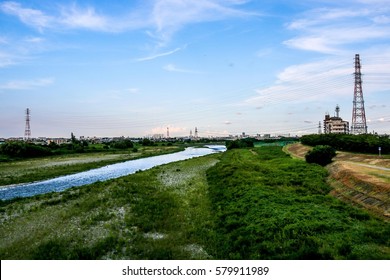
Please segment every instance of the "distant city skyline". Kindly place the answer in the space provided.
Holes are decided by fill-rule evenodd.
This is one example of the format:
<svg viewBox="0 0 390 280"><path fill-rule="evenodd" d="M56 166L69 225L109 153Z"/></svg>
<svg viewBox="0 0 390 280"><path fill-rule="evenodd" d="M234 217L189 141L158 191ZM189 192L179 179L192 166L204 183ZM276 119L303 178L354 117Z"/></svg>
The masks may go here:
<svg viewBox="0 0 390 280"><path fill-rule="evenodd" d="M25 129L25 109L30 108L31 137L69 137L72 132L77 136L94 137L140 137L156 134L167 134L167 127L171 137L187 136L197 128L200 137L233 135L284 134L299 135L318 132L318 125L328 111L332 116L336 105L340 105L340 117L351 123L354 82L354 54L360 54L366 116L369 133L390 134L390 7L387 0L306 0L296 1L274 0L184 0L82 1L18 0L12 1L0 1L0 138L23 137Z"/></svg>

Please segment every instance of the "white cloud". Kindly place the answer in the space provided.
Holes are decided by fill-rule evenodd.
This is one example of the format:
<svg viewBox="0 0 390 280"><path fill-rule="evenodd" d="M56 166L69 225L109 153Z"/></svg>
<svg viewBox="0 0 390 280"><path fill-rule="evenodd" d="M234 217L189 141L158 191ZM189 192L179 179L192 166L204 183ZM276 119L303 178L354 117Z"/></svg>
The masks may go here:
<svg viewBox="0 0 390 280"><path fill-rule="evenodd" d="M234 8L249 1L231 0L227 1L215 0L152 0L141 6L126 10L121 14L110 15L96 12L94 6L81 7L74 3L70 5L59 5L59 10L37 9L26 7L17 2L11 1L6 1L0 4L0 10L7 14L18 17L21 22L40 31L47 29L57 30L58 29L87 29L96 31L111 32L120 32L137 29L150 29L147 33L159 41L161 45L169 41L173 34L187 25L197 23L222 20L233 17L243 17L255 14L253 13Z"/></svg>
<svg viewBox="0 0 390 280"><path fill-rule="evenodd" d="M155 54L145 57L137 59L137 61L144 61L153 60L162 57L171 55L177 52L182 50L182 48L176 48L176 49L166 52Z"/></svg>
<svg viewBox="0 0 390 280"><path fill-rule="evenodd" d="M339 52L339 50L333 46L332 47L333 43L330 43L325 37L307 36L301 36L303 37L298 37L282 42L289 47L299 49L311 51L314 51L323 53L334 54Z"/></svg>
<svg viewBox="0 0 390 280"><path fill-rule="evenodd" d="M375 17L374 16L373 20L375 23L380 24L389 24L390 22L390 16L384 15L380 15Z"/></svg>
<svg viewBox="0 0 390 280"><path fill-rule="evenodd" d="M25 42L30 43L37 43L35 44L41 43L45 41L45 39L41 37L27 37L25 40Z"/></svg>
<svg viewBox="0 0 390 280"><path fill-rule="evenodd" d="M98 15L95 11L93 7L88 7L84 9L79 8L75 4L74 6L63 8L62 10L61 17L57 20L69 28L79 28L95 30L100 30L109 31L110 26L108 18L102 15Z"/></svg>
<svg viewBox="0 0 390 280"><path fill-rule="evenodd" d="M152 19L156 28L156 31L159 37L163 42L169 40L173 34L185 26L194 23L214 21L222 20L228 18L249 16L255 14L234 8L234 6L240 5L245 3L248 1L232 1L210 0L199 0L195 1L191 0L155 0L154 2L152 14Z"/></svg>
<svg viewBox="0 0 390 280"><path fill-rule="evenodd" d="M18 17L20 21L27 25L39 30L41 32L46 29L50 29L54 30L59 29L87 29L99 31L116 32L116 27L115 22L110 18L103 15L98 15L95 11L93 7L81 8L74 4L71 6L62 6L59 11L54 11L49 14L41 10L23 7L20 3L9 1L7 1L0 4L0 8L4 13Z"/></svg>
<svg viewBox="0 0 390 280"><path fill-rule="evenodd" d="M54 19L53 17L47 15L39 10L29 8L25 8L20 4L16 2L7 1L0 4L0 9L5 13L16 16L25 24L41 30L45 28L50 27Z"/></svg>
<svg viewBox="0 0 390 280"><path fill-rule="evenodd" d="M188 73L192 73L194 74L199 73L197 74L202 73L197 71L186 69L180 68L173 64L168 64L164 66L163 69L170 72Z"/></svg>
<svg viewBox="0 0 390 280"><path fill-rule="evenodd" d="M379 9L374 5L372 6L367 4L363 7L355 7L351 6L343 9L326 8L311 10L306 12L299 17L302 17L287 24L287 28L298 33L294 38L284 41L284 44L293 48L331 54L341 54L349 44L363 43L371 41L374 39L386 39L390 37L390 31L388 9Z"/></svg>
<svg viewBox="0 0 390 280"><path fill-rule="evenodd" d="M339 58L337 59L329 59L306 64L294 65L288 67L278 74L277 79L274 84L267 87L256 89L257 95L246 100L246 104L257 107L268 105L272 105L289 102L294 103L325 100L332 96L341 96L350 94L353 81L351 74L353 65L350 60L343 60Z"/></svg>
<svg viewBox="0 0 390 280"><path fill-rule="evenodd" d="M16 80L10 81L4 84L0 85L0 89L3 90L29 90L38 87L45 87L50 85L54 83L54 80L51 78L41 78L43 79L29 80Z"/></svg>
<svg viewBox="0 0 390 280"><path fill-rule="evenodd" d="M353 74L354 70L353 53L348 56L340 56L319 60L314 62L294 65L287 67L278 74L275 82L268 86L256 89L256 95L246 100L246 104L257 108L261 108L273 105L289 103L316 102L320 103L335 99L335 102L341 98L352 98L354 83L354 79ZM386 46L381 48L374 48L365 51L360 55L362 68L363 80L363 91L367 101L378 92L390 91L390 82L388 78L390 75L390 50Z"/></svg>

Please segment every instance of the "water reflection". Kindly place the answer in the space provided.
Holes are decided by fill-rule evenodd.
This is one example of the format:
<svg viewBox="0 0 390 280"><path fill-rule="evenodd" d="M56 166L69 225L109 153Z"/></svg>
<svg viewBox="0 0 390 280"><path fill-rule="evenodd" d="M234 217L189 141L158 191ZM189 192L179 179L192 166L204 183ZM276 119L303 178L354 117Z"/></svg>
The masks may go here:
<svg viewBox="0 0 390 280"><path fill-rule="evenodd" d="M159 165L206 155L218 152L222 152L226 150L226 146L215 145L211 145L206 148L188 148L183 151L171 154L157 156L145 158L109 165L99 168L75 174L60 177L48 180L38 182L16 185L18 186L7 187L0 189L0 199L7 200L18 197L27 197L55 191L56 192L62 191L72 187L85 185L100 181L104 181L132 174L140 170L146 170Z"/></svg>

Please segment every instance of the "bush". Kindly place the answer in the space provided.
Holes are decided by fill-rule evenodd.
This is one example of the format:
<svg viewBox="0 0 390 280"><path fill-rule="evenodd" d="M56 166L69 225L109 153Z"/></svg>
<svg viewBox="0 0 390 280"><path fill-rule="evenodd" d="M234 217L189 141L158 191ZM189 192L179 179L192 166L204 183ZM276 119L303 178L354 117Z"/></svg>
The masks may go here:
<svg viewBox="0 0 390 280"><path fill-rule="evenodd" d="M51 154L50 148L49 148L45 146L37 145L32 143L28 143L21 141L11 141L1 145L0 150L0 154L15 158L24 158L35 157L46 156Z"/></svg>
<svg viewBox="0 0 390 280"><path fill-rule="evenodd" d="M326 145L319 145L317 146L316 146L310 151L305 155L306 162L311 163L315 163L324 166L332 162L332 158L336 155L336 152L334 148L330 146Z"/></svg>
<svg viewBox="0 0 390 280"><path fill-rule="evenodd" d="M254 145L255 139L249 138L244 138L246 139L242 139L231 141L226 141L226 146L228 150L239 148L247 148L254 147Z"/></svg>
<svg viewBox="0 0 390 280"><path fill-rule="evenodd" d="M133 142L129 139L122 139L124 140L120 140L111 142L111 147L115 149L124 149L133 148L134 146Z"/></svg>

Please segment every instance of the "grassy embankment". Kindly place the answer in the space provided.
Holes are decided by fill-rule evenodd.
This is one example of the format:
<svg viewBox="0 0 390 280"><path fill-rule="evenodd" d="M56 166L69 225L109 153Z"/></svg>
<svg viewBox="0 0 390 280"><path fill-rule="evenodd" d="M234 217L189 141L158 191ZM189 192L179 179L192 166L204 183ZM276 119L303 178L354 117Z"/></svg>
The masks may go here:
<svg viewBox="0 0 390 280"><path fill-rule="evenodd" d="M336 197L349 203L352 203L368 210L372 213L377 215L390 221L390 155L381 156L370 154L362 154L338 151L333 163L327 166L329 174L328 182L333 188L331 194ZM310 148L298 143L286 147L286 151L296 158L304 159L304 156Z"/></svg>
<svg viewBox="0 0 390 280"><path fill-rule="evenodd" d="M99 259L103 258L126 259L354 259L390 259L390 223L380 220L329 195L331 188L326 182L327 172L324 168L291 158L278 147L266 147L247 149L236 149L227 152L165 165L121 178L52 194L1 203L0 259Z"/></svg>
<svg viewBox="0 0 390 280"><path fill-rule="evenodd" d="M165 165L117 179L77 188L73 188L61 193L54 193L2 203L0 210L1 219L0 234L0 259L168 259L206 259L210 257L203 248L209 243L209 231L213 229L210 204L207 194L206 170L217 162L218 154L207 156Z"/></svg>
<svg viewBox="0 0 390 280"><path fill-rule="evenodd" d="M367 212L355 208L328 195L332 188L326 183L327 173L322 167L299 160L292 159L277 148L270 148L265 149L243 150L235 150L225 154L221 162L209 171L209 181L212 200L216 217L217 238L219 251L218 257L253 259L364 259L390 259L390 224L372 217Z"/></svg>
<svg viewBox="0 0 390 280"><path fill-rule="evenodd" d="M182 146L154 146L150 147L139 147L137 152L133 152L131 149L115 151L92 153L79 153L28 159L23 159L4 162L0 162L0 186L37 181L80 172L119 162L145 157L180 151L185 148Z"/></svg>

